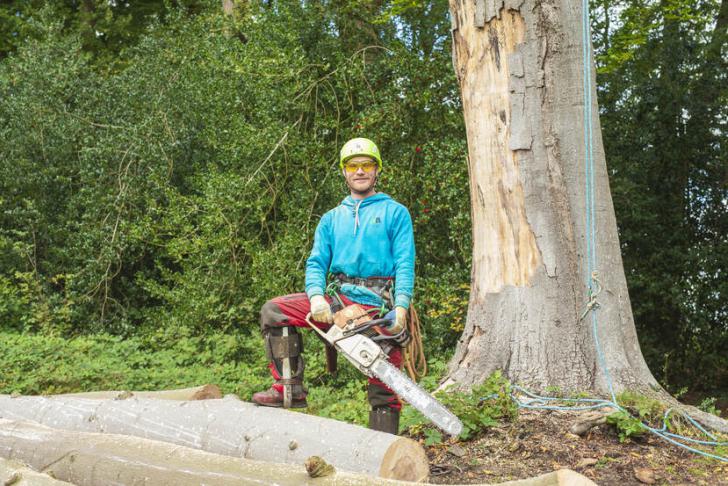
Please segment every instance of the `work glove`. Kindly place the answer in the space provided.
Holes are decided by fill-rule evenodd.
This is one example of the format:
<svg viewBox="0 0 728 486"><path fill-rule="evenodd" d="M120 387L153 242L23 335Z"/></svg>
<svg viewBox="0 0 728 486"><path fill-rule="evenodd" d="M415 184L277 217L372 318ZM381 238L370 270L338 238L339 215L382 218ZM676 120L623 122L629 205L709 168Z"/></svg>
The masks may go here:
<svg viewBox="0 0 728 486"><path fill-rule="evenodd" d="M329 304L322 295L314 295L310 300L311 314L314 321L331 324L333 323L333 316Z"/></svg>
<svg viewBox="0 0 728 486"><path fill-rule="evenodd" d="M407 324L407 316L408 312L406 308L400 306L396 306L394 312L394 322L387 330L393 335L399 334L401 332L406 328Z"/></svg>

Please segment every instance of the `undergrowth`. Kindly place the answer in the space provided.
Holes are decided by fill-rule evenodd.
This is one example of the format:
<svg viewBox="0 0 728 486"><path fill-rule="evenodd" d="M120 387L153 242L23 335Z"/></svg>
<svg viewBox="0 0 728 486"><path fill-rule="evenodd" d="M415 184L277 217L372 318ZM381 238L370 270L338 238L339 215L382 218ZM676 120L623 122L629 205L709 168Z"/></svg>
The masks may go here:
<svg viewBox="0 0 728 486"><path fill-rule="evenodd" d="M646 425L653 428L681 435L690 436L700 435L694 426L680 413L676 413L664 402L633 391L624 391L617 396L617 402L624 410L616 411L607 417L607 423L615 428L618 434L620 442L624 442L632 438L638 438L644 436L648 431ZM707 411L720 416L720 411L715 408L712 401L708 401Z"/></svg>
<svg viewBox="0 0 728 486"><path fill-rule="evenodd" d="M150 335L125 339L107 334L98 334L67 338L37 334L0 332L0 393L31 395L55 394L102 390L156 390L189 387L208 383L217 384L225 394L235 394L248 401L254 392L267 388L271 383L261 337L254 333L212 333L202 337L194 336L192 332L177 328L174 332L161 329ZM340 357L338 374L332 375L326 372L322 344L316 339L306 339L306 382L309 392L307 413L366 426L368 420L367 379ZM496 372L483 384L469 392L441 391L434 394L463 421L464 427L460 439L467 440L475 437L487 428L515 417L517 409L509 397L511 384ZM421 436L430 444L443 441L443 436L427 419L410 406L404 405L400 430L414 437ZM446 359L436 356L429 363L430 373L419 382L427 390L434 391L445 371Z"/></svg>
<svg viewBox="0 0 728 486"><path fill-rule="evenodd" d="M517 408L510 396L511 386L499 371L495 371L483 384L475 386L468 392L445 390L438 391L434 395L463 422L463 432L457 437L461 440L470 440L475 438L490 427L496 426L505 421L513 421L517 415ZM443 434L437 429L421 414L411 407L406 407L402 417L403 425L413 437L421 435L425 438L425 446L443 442L444 438ZM423 380L425 388L434 389L432 381Z"/></svg>

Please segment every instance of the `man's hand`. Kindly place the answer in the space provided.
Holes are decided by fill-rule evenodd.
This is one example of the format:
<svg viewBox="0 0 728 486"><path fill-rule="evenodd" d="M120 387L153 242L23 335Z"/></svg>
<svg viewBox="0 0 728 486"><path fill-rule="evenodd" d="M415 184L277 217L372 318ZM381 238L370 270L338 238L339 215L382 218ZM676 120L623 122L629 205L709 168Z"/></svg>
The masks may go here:
<svg viewBox="0 0 728 486"><path fill-rule="evenodd" d="M326 300L323 295L316 295L310 298L311 313L314 321L331 324L333 323L333 315L330 308L329 304Z"/></svg>
<svg viewBox="0 0 728 486"><path fill-rule="evenodd" d="M406 328L407 324L407 318L408 312L406 308L399 306L395 306L395 317L394 324L387 330L394 335L398 334Z"/></svg>

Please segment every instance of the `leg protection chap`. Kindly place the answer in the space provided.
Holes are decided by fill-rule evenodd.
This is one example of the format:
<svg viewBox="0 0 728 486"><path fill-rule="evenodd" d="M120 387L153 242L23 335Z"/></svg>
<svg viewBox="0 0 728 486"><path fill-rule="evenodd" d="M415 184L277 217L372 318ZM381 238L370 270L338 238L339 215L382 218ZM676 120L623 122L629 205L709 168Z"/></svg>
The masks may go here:
<svg viewBox="0 0 728 486"><path fill-rule="evenodd" d="M389 433L398 436L400 411L387 407L378 407L372 409L369 414L369 427L370 429Z"/></svg>
<svg viewBox="0 0 728 486"><path fill-rule="evenodd" d="M303 342L302 337L294 326L283 326L279 327L269 327L263 330L265 342L266 354L269 360L273 363L275 370L281 378L275 382L285 385L292 385L292 390L294 394L303 392L303 383L304 363L302 355L303 347ZM284 359L289 358L290 370L290 376L286 377L284 373ZM284 337L284 329L288 330L288 335Z"/></svg>

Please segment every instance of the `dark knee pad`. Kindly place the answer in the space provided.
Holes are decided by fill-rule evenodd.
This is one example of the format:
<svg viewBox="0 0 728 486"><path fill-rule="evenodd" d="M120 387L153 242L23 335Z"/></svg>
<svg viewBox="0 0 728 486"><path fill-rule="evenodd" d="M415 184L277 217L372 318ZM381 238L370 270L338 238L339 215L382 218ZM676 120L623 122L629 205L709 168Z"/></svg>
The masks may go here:
<svg viewBox="0 0 728 486"><path fill-rule="evenodd" d="M278 305L271 300L269 300L261 307L260 316L260 322L261 330L265 332L266 329L273 327L279 327L284 326L288 319L286 315L282 311Z"/></svg>

